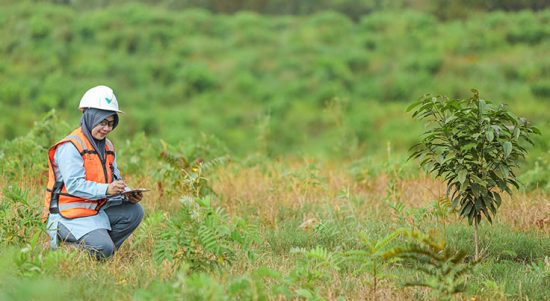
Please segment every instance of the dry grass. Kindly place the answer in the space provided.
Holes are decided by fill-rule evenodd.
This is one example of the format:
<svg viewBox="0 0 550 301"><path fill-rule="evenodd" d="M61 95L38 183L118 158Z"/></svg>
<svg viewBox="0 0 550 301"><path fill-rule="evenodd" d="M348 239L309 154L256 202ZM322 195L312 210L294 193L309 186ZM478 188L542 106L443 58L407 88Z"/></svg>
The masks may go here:
<svg viewBox="0 0 550 301"><path fill-rule="evenodd" d="M342 166L324 165L316 171L315 176L318 180L307 183L299 175L304 173L308 165L301 162L289 163L283 172L279 166L237 168L230 166L218 171L214 189L221 197L221 205L233 214L243 214L243 208L255 208L260 219L270 225L275 225L280 207L298 209L302 208L307 204L329 204L337 213L341 206L346 204L341 195L347 193L365 201L354 209L360 214L375 211L381 214L388 211L386 202L388 186L388 175L383 174L374 179L367 179L360 182L355 181ZM550 231L550 225L545 219L550 218L550 207L549 196L538 192L524 193L515 191L512 197L505 195L503 199L503 203L497 215L497 222L507 224L520 231ZM398 179L396 183L396 190L392 198L396 198L409 207L424 207L445 194L445 184L426 175L410 179ZM458 218L453 220L458 223Z"/></svg>

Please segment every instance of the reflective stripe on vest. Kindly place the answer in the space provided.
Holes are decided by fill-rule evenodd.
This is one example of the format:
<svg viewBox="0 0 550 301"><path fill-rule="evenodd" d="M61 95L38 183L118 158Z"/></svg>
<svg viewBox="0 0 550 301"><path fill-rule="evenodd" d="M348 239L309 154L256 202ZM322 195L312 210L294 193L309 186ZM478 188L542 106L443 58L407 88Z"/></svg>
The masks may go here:
<svg viewBox="0 0 550 301"><path fill-rule="evenodd" d="M106 141L107 151L114 151L114 148L112 143L109 139L105 138Z"/></svg>
<svg viewBox="0 0 550 301"><path fill-rule="evenodd" d="M59 206L59 210L62 211L77 208L95 210L98 206L98 204L97 203L93 203L88 201L89 202L75 202L60 204Z"/></svg>
<svg viewBox="0 0 550 301"><path fill-rule="evenodd" d="M80 137L74 135L70 135L65 138L67 140L68 140L72 139L77 140L80 144L82 148L83 151L87 151L86 145L85 144Z"/></svg>

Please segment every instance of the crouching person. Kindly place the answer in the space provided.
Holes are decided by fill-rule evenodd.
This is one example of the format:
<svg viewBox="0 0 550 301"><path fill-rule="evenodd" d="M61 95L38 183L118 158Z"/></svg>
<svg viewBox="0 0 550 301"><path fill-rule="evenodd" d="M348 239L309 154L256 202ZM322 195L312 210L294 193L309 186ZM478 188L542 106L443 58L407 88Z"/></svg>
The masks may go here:
<svg viewBox="0 0 550 301"><path fill-rule="evenodd" d="M59 240L63 243L71 244L84 249L98 259L106 259L112 257L116 251L138 226L143 218L144 212L140 203L143 193L136 193L123 196L118 195L127 189L116 164L116 157L113 145L106 137L118 126L120 113L117 100L112 90L105 86L97 86L87 91L81 99L80 106L83 114L78 128L51 147L48 153L49 178L47 186L43 218L47 223L47 229L50 236L50 244L52 249L56 248Z"/></svg>

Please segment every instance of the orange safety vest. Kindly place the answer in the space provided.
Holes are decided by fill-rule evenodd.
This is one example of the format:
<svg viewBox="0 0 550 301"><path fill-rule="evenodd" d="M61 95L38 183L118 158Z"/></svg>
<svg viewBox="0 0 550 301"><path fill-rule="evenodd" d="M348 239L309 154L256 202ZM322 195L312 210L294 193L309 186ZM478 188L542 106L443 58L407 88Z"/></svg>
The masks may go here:
<svg viewBox="0 0 550 301"><path fill-rule="evenodd" d="M80 127L69 135L51 147L48 153L48 157L49 177L44 205L43 220L46 221L49 213L58 213L63 217L69 219L91 216L96 215L102 207L106 204L106 199L94 200L90 200L69 194L66 189L65 185L62 181L58 181L57 168L54 158L57 148L61 145L68 142L72 143L77 149L83 158L83 165L85 172L85 180L101 183L111 183L113 180L113 165L115 154L112 143L106 139L105 161L102 160Z"/></svg>

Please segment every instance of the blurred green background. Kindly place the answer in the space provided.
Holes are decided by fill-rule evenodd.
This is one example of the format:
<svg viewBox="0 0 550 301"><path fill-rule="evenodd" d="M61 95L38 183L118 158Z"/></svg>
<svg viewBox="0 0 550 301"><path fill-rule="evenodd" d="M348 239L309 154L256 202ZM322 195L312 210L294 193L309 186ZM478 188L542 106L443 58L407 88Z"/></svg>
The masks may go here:
<svg viewBox="0 0 550 301"><path fill-rule="evenodd" d="M531 165L549 159L550 59L550 14L547 1L481 1L477 0L435 1L326 0L318 1L263 0L221 1L146 1L0 1L0 138L8 140L25 134L41 116L52 109L76 127L79 121L78 103L85 90L101 83L114 88L123 112L121 125L113 134L113 141L128 139L139 133L174 144L199 139L204 136L214 137L238 157L258 152L270 156L307 155L341 158L354 158L367 154L385 153L389 144L397 152L405 152L424 129L404 111L408 104L425 93L440 94L456 97L469 97L471 87L480 90L482 97L497 103L507 103L514 112L534 122L543 132L530 156Z"/></svg>

